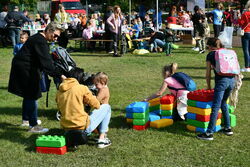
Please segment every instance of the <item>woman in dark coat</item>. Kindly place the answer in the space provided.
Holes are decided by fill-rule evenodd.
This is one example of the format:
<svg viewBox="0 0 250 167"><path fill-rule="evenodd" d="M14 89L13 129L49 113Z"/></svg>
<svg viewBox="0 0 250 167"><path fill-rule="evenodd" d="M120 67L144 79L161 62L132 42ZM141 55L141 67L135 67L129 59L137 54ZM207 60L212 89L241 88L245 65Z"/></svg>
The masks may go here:
<svg viewBox="0 0 250 167"><path fill-rule="evenodd" d="M37 125L37 110L38 106L37 101L41 96L41 86L40 88L41 71L42 71L51 76L61 76L61 73L59 69L55 68L52 58L49 54L49 46L47 41L55 41L62 31L61 26L53 22L46 27L45 32L35 34L28 39L19 52L13 59L11 69L9 82L8 91L23 98L22 111L23 109L23 116L25 115L29 121L30 129L29 131L34 133L38 132L42 133L48 131L48 129Z"/></svg>

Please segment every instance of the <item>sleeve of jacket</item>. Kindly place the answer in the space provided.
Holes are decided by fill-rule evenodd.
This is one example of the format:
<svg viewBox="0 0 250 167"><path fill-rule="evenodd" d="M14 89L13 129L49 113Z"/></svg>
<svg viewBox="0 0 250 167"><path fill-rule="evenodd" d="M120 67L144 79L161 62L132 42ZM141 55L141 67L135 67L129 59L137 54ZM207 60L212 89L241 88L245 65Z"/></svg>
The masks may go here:
<svg viewBox="0 0 250 167"><path fill-rule="evenodd" d="M49 47L47 43L42 42L38 42L34 45L35 53L36 53L38 58L41 65L42 70L47 74L53 77L60 77L62 73L61 72L61 71L54 66L52 57L49 53Z"/></svg>
<svg viewBox="0 0 250 167"><path fill-rule="evenodd" d="M114 18L114 14L112 14L107 20L107 24L111 26L112 28L114 26L112 22L110 21Z"/></svg>
<svg viewBox="0 0 250 167"><path fill-rule="evenodd" d="M84 89L86 89L86 92L83 99L83 103L86 104L90 105L92 108L99 109L100 107L100 103L97 99L96 96L94 96L90 90L85 86L84 87L83 85Z"/></svg>

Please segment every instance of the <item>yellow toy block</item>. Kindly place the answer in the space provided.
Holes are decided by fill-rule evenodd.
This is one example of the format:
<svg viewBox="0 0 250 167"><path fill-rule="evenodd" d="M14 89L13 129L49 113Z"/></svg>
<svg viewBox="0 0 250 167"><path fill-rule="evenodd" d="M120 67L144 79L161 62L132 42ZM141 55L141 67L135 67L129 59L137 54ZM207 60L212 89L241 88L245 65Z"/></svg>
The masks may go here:
<svg viewBox="0 0 250 167"><path fill-rule="evenodd" d="M196 127L195 126L187 125L186 128L191 131L195 132L196 131Z"/></svg>
<svg viewBox="0 0 250 167"><path fill-rule="evenodd" d="M128 124L132 124L133 123L133 119L131 119L127 118L126 121Z"/></svg>
<svg viewBox="0 0 250 167"><path fill-rule="evenodd" d="M195 107L188 106L187 109L188 112L197 114L202 115L210 115L211 113L211 108L203 109Z"/></svg>
<svg viewBox="0 0 250 167"><path fill-rule="evenodd" d="M148 101L150 105L148 106L153 106L161 104L160 103L160 98L155 98L153 99L152 99Z"/></svg>
<svg viewBox="0 0 250 167"><path fill-rule="evenodd" d="M173 104L161 104L161 110L172 110L173 108Z"/></svg>
<svg viewBox="0 0 250 167"><path fill-rule="evenodd" d="M218 119L216 122L216 126L219 125L221 125L221 121L222 123L221 119Z"/></svg>
<svg viewBox="0 0 250 167"><path fill-rule="evenodd" d="M159 120L155 120L157 121L150 122L150 127L159 128L163 128L169 126L173 124L173 120L171 119L161 119Z"/></svg>

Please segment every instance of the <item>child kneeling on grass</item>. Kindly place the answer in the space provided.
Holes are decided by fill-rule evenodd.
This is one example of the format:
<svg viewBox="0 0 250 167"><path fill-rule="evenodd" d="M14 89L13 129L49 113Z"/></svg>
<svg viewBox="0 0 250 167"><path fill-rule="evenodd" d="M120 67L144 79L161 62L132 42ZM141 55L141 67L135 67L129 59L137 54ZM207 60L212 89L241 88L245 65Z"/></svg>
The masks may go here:
<svg viewBox="0 0 250 167"><path fill-rule="evenodd" d="M111 141L106 137L106 133L108 130L108 126L110 121L111 113L111 109L108 103L109 96L100 95L102 91L107 92L107 87L103 86L98 88L99 92L97 98L94 96L87 86L81 85L83 78L84 73L83 69L75 68L69 72L60 85L56 97L56 101L59 109L61 113L61 118L60 123L63 129L66 131L65 136L66 134L67 145L70 147L76 147L82 144L86 144L88 140L87 136L99 126L99 130L100 134L98 141L98 148L103 148L111 145ZM89 116L86 112L84 108L85 104L95 108ZM100 104L98 100L103 98L104 104Z"/></svg>

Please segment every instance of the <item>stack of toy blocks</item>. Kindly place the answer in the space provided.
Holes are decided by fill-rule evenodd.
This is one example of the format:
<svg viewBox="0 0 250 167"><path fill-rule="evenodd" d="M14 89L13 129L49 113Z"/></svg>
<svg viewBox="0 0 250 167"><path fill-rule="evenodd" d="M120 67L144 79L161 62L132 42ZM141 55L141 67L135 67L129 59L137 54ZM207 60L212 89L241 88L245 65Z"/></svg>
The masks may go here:
<svg viewBox="0 0 250 167"><path fill-rule="evenodd" d="M144 130L149 127L149 103L147 102L134 102L126 107L126 114L127 122L133 124L133 129L138 130Z"/></svg>
<svg viewBox="0 0 250 167"><path fill-rule="evenodd" d="M187 98L188 96L188 103L187 101L188 106L187 111L188 109L187 118L187 129L192 131L199 132L203 133L206 132L210 119L211 110L214 92L214 90L207 90L201 89L203 90L199 90L193 91L188 93ZM216 124L214 131L215 132L219 131L221 128L221 118L222 116L221 112L219 112Z"/></svg>
<svg viewBox="0 0 250 167"><path fill-rule="evenodd" d="M49 136L42 135L36 139L36 150L38 153L53 154L63 155L64 154L67 152L66 142L64 137L62 136L56 136L47 135Z"/></svg>
<svg viewBox="0 0 250 167"><path fill-rule="evenodd" d="M160 98L156 98L149 101L150 105L149 110L150 112L149 117L150 123L150 127L158 128L162 128L173 124L172 113L173 113L174 103L175 100L173 95L168 94Z"/></svg>

